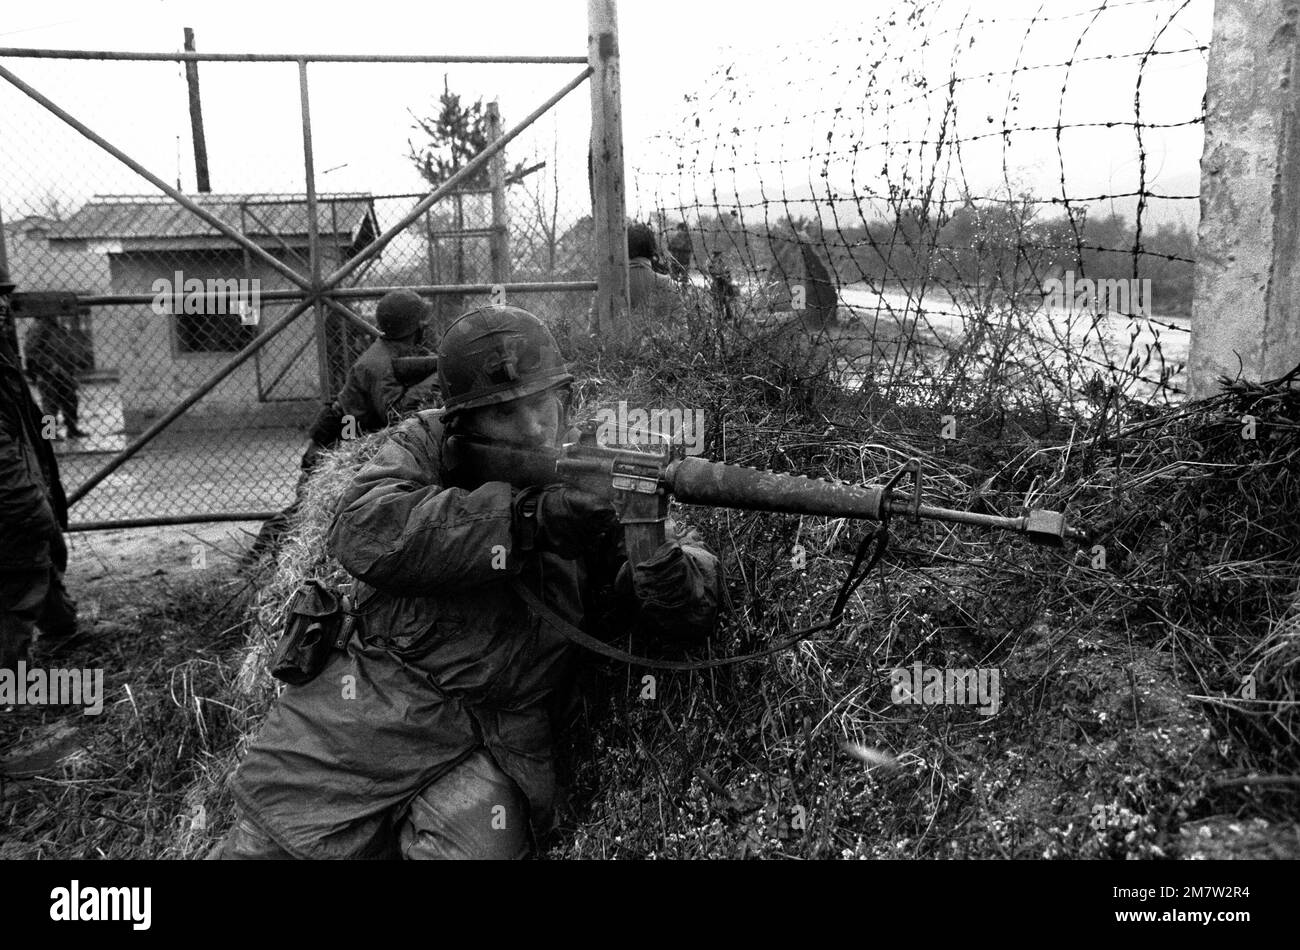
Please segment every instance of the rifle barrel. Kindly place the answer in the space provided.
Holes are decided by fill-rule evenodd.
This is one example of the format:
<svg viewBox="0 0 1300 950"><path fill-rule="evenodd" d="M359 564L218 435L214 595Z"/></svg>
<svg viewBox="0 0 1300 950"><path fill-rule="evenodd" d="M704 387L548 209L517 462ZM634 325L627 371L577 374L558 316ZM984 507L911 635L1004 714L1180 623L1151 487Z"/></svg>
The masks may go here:
<svg viewBox="0 0 1300 950"><path fill-rule="evenodd" d="M918 517L957 523L1016 531L1022 531L1025 527L1025 520L1023 516L1012 517L991 515L921 504L915 512ZM903 516L910 516L914 513L912 505L904 499L891 499L888 506L891 513Z"/></svg>

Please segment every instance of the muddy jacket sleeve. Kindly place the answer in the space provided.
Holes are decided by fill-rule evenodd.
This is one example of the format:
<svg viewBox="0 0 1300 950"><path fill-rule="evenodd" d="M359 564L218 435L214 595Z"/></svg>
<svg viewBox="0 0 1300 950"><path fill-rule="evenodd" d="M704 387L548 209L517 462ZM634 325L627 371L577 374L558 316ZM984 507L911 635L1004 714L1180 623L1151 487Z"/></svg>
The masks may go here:
<svg viewBox="0 0 1300 950"><path fill-rule="evenodd" d="M443 487L438 480L440 450L416 418L399 427L355 478L341 497L329 535L329 549L350 573L380 591L399 596L436 596L443 592L499 581L521 570L512 539L512 489L506 482L488 482L473 490Z"/></svg>

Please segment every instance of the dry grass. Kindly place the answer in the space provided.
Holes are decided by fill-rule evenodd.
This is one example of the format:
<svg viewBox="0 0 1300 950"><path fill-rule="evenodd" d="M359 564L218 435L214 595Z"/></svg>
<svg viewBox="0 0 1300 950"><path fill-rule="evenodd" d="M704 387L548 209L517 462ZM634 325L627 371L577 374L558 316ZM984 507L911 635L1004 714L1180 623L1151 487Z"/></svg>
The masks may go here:
<svg viewBox="0 0 1300 950"><path fill-rule="evenodd" d="M587 671L583 711L564 750L572 797L549 857L1156 857L1189 854L1186 832L1219 814L1258 818L1265 830L1295 817L1300 546L1300 397L1293 385L1237 386L1210 400L1158 412L1134 403L1086 414L1064 405L957 400L958 439L941 438L947 394L988 380L931 380L887 399L870 383L850 393L830 379L824 341L793 343L788 325L750 333L697 313L683 328L652 331L641 349L598 348L588 339L567 339L579 365L578 409L585 412L624 398L632 405L704 409L710 458L865 483L887 476L909 457L923 459L925 493L938 503L1009 513L1022 505L1065 509L1092 529L1107 558L1103 569L1091 548L1050 551L975 529L896 523L882 574L859 589L841 628L767 660L701 673L657 674L654 701L643 700L643 671L592 660ZM344 577L321 552L333 505L343 486L378 443L373 439L343 447L321 466L278 565L263 565L250 590L213 580L152 600L112 664L129 671L86 750L61 776L7 797L8 856L197 856L229 827L232 806L223 784L275 693L264 663L293 589L306 576ZM700 528L725 565L733 608L704 651L715 656L754 649L826 614L864 526L836 520L688 508L678 514ZM1002 708L989 718L966 706L904 706L891 704L889 670L916 662L939 667L995 667L1001 671ZM1244 414L1257 418L1255 440L1241 438ZM797 543L807 552L804 569L790 560Z"/></svg>
<svg viewBox="0 0 1300 950"><path fill-rule="evenodd" d="M326 551L326 541L336 504L350 480L386 438L383 432L341 444L336 450L323 454L307 485L298 517L284 540L273 563L266 559L256 567L257 593L248 606L247 639L230 664L234 675L226 696L231 707L255 728L241 730L223 756L213 762L185 793L191 809L201 811L209 820L184 830L168 851L180 857L199 857L217 843L233 822L234 804L224 785L281 686L270 676L268 663L286 619L286 612L295 591L306 579L315 578L340 590L350 590L351 578Z"/></svg>
<svg viewBox="0 0 1300 950"><path fill-rule="evenodd" d="M1296 817L1295 749L1296 591L1300 506L1295 476L1300 395L1292 385L1235 386L1213 399L1161 412L1133 403L1084 416L1058 405L958 412L958 440L941 439L943 403L929 398L882 404L870 389L850 395L805 372L806 355L787 361L768 339L730 346L724 372L708 373L680 352L601 367L631 404L704 406L710 422L708 454L728 461L863 482L885 476L909 456L924 460L926 494L955 506L1013 512L1020 506L1064 508L1094 531L1107 559L1103 569L1093 548L1054 553L974 530L899 525L881 583L863 587L841 632L772 660L736 669L658 678L656 702L642 703L640 672L612 670L573 749L575 809L554 857L662 856L1155 857L1185 853L1183 825L1218 814L1251 814L1283 823ZM713 655L749 650L827 614L860 528L841 521L690 510L726 563L736 610L710 648ZM928 666L1000 668L1006 705L987 720L969 708L893 706L887 672L919 661ZM887 769L842 752L846 742L874 749L895 763ZM806 571L790 563L796 542L808 552ZM1241 438L1245 414L1257 418L1255 440ZM1255 675L1256 699L1241 696L1246 674Z"/></svg>

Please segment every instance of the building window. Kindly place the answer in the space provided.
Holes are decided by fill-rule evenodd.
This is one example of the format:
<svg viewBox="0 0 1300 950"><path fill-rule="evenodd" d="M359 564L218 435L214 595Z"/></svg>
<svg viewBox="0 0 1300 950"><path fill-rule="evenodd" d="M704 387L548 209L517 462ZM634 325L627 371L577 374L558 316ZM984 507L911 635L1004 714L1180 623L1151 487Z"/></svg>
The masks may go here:
<svg viewBox="0 0 1300 950"><path fill-rule="evenodd" d="M226 314L176 314L177 342L179 353L239 352L257 337L258 326L244 324L238 313Z"/></svg>

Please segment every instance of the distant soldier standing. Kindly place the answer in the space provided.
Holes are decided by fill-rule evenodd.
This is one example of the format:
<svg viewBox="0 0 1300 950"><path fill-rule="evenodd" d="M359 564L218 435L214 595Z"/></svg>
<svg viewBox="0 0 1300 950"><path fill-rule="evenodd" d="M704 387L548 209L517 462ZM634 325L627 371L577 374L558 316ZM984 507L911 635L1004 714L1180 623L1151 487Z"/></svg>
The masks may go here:
<svg viewBox="0 0 1300 950"><path fill-rule="evenodd" d="M38 318L27 339L25 347L26 369L40 392L46 414L56 419L61 412L69 438L78 438L86 435L78 426L78 387L77 374L87 368L89 361L83 345L64 325L56 314L48 313Z"/></svg>
<svg viewBox="0 0 1300 950"><path fill-rule="evenodd" d="M673 262L670 266L670 272L675 279L682 281L687 280L692 254L692 241L686 224L682 222L677 225L675 230L668 240L667 246Z"/></svg>
<svg viewBox="0 0 1300 950"><path fill-rule="evenodd" d="M726 264L721 251L713 251L708 270L711 280L711 289L716 310L720 317L731 323L735 318L733 302L737 295L737 289L732 279L730 270Z"/></svg>
<svg viewBox="0 0 1300 950"><path fill-rule="evenodd" d="M8 297L15 286L0 270L0 535L5 541L0 547L0 669L17 670L17 663L28 661L36 627L48 636L65 637L76 633L76 608L62 585L67 562L67 549L61 532L67 527L67 506L52 446L42 435L42 419L19 364Z"/></svg>

